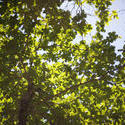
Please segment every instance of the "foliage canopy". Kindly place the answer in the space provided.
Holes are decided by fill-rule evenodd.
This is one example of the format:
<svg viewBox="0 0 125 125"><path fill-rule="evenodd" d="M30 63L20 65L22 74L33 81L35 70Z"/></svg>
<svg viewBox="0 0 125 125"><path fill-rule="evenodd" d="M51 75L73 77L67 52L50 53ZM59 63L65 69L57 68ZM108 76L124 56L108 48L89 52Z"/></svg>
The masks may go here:
<svg viewBox="0 0 125 125"><path fill-rule="evenodd" d="M5 124L8 125L43 125L73 125L96 124L94 125L103 124L125 124L125 99L124 95L125 91L125 53L123 52L119 55L115 52L115 48L112 44L119 36L114 32L109 32L105 38L101 35L105 32L105 26L113 17L117 19L117 15L116 11L110 12L109 8L112 3L112 0L68 0L67 3L72 4L77 7L76 12L72 17L71 12L72 11L61 8L61 5L67 1L61 0L23 0L19 1L13 0L2 0L0 3L0 121L1 125ZM93 29L93 25L88 23L87 20L88 15L84 9L85 4L95 8L95 14L98 18L94 27L96 29L95 33L91 36L91 40L84 39ZM76 38L78 34L84 37L78 42Z"/></svg>

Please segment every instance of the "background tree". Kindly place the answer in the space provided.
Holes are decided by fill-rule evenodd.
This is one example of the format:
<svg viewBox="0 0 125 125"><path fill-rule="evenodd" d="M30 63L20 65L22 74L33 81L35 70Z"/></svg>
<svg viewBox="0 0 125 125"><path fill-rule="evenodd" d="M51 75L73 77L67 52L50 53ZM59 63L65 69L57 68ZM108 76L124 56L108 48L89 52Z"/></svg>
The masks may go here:
<svg viewBox="0 0 125 125"><path fill-rule="evenodd" d="M113 0L68 0L69 5L72 2L77 7L75 16L71 16L71 11L59 7L66 1L62 0L25 0L20 1L10 0L5 0L0 2L0 80L0 120L1 124L12 125L42 125L40 124L49 125L70 125L93 124L125 124L125 99L124 95L125 89L125 66L124 68L125 60L124 58L125 52L118 56L115 52L115 48L112 44L119 36L114 32L109 32L105 39L101 33L105 32L105 26L113 17L117 18L117 14L114 10L111 14L109 8ZM89 24L86 19L88 15L82 7L84 5L88 5L96 8L95 13L98 18L95 27L96 31L89 43L84 39L89 32L93 29L92 24ZM78 33L83 37L80 42L73 42Z"/></svg>

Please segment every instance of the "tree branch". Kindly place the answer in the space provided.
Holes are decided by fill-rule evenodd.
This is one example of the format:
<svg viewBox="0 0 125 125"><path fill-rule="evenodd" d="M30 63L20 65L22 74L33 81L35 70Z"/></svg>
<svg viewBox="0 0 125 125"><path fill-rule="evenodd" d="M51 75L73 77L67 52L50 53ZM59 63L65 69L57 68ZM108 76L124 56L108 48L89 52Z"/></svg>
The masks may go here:
<svg viewBox="0 0 125 125"><path fill-rule="evenodd" d="M70 90L73 90L78 88L79 86L90 83L91 82L97 81L97 79L92 79L88 81L86 81L86 82L75 85L71 86L72 87L67 88L64 90L54 95L50 96L47 97L42 100L44 101L49 100L54 98L57 97L62 96L60 95L64 94Z"/></svg>

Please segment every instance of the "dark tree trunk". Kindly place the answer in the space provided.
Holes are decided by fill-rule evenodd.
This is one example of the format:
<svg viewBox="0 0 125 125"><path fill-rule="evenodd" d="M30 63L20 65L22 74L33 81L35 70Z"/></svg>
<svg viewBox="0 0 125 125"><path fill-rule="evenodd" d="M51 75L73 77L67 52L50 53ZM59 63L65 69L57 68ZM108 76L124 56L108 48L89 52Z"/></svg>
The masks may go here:
<svg viewBox="0 0 125 125"><path fill-rule="evenodd" d="M29 116L29 109L31 106L32 108L31 103L33 96L33 84L28 86L28 91L27 89L26 95L25 93L21 99L20 103L20 107L18 117L19 122L18 125L26 125L27 119L28 114Z"/></svg>
<svg viewBox="0 0 125 125"><path fill-rule="evenodd" d="M27 92L22 98L20 102L20 106L19 115L19 125L26 125L28 113L29 103L30 105L30 100L31 100L29 95L28 94Z"/></svg>

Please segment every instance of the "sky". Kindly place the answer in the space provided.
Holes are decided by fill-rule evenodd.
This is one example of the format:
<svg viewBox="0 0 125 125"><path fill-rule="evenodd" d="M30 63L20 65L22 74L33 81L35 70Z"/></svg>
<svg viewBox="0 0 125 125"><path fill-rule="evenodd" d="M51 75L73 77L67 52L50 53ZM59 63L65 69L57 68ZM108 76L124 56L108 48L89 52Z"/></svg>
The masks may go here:
<svg viewBox="0 0 125 125"><path fill-rule="evenodd" d="M110 24L107 28L107 31L116 31L122 38L115 41L114 44L115 45L117 50L122 48L123 44L125 44L124 40L125 42L125 0L115 0L112 5L111 8L113 10L117 10L118 12L119 19L117 21L116 19L110 22Z"/></svg>
<svg viewBox="0 0 125 125"><path fill-rule="evenodd" d="M120 40L120 38L116 40L113 44L113 46L114 44L116 48L116 52L119 53L117 50L120 49L122 49L125 39L125 0L115 0L110 7L110 11L115 10L118 12L119 19L113 19L106 28L107 33L112 31L116 31L116 33L122 37ZM84 5L83 8L85 10L88 15L87 21L94 25L97 19L95 16L91 16L94 15L93 10L95 10L95 8L90 6ZM72 16L76 15L75 14L75 10L78 8L76 6L76 8L72 5L74 5L73 3L69 4L68 5L65 1L65 4L61 5L63 6L61 7L67 10L68 9L72 11ZM80 41L81 39L80 35L79 37L78 35L74 41L75 43ZM85 38L84 39L88 38L91 39L91 35L96 31L94 29L91 34L90 34ZM90 17L89 15L90 13Z"/></svg>
<svg viewBox="0 0 125 125"><path fill-rule="evenodd" d="M118 12L119 19L113 19L106 28L107 34L108 32L117 31L115 32L123 38L121 38L117 39L113 44L116 48L116 53L118 54L122 53L117 51L120 49L122 49L125 40L125 0L115 0L110 7L110 11L115 10ZM95 16L91 16L94 15L94 11L92 11L96 9L95 8L87 5L85 5L84 4L83 9L85 9L86 13L88 14L87 19L88 22L94 25L97 19ZM72 2L69 3L71 4L66 4L69 2L64 2L64 4L60 7L65 10L70 10L72 12L72 16L74 16L77 9L77 7L74 7L74 3ZM83 38L88 41L88 45L90 41L92 37L90 37L94 34L95 30L93 30L92 33L85 37ZM73 43L75 43L79 42L82 38L81 36L77 35L77 36L73 41ZM43 51L39 51L38 53L43 53ZM105 34L104 37L106 36ZM89 15L90 13L90 17Z"/></svg>

